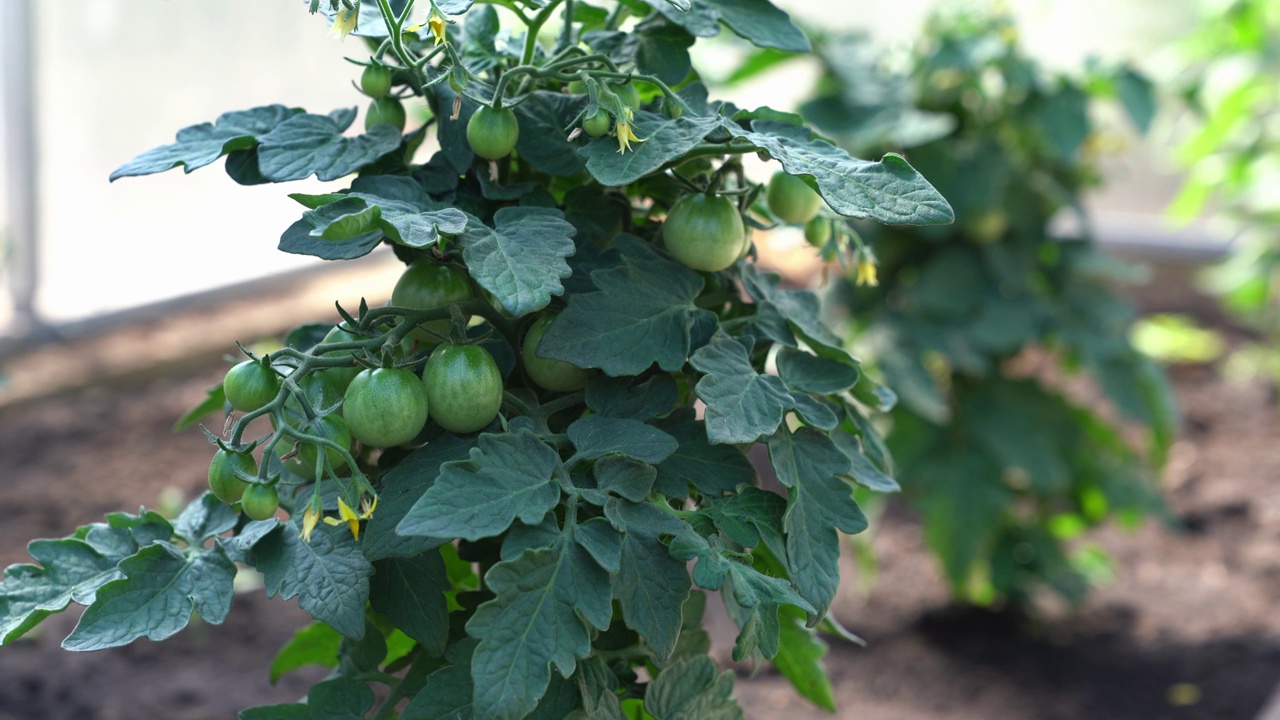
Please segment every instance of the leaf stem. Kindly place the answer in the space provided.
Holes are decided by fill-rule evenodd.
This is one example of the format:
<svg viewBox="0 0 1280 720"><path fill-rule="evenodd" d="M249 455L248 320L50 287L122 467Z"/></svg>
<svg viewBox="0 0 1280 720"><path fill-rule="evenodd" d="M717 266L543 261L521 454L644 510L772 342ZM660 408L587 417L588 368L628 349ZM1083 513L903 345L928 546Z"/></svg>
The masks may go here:
<svg viewBox="0 0 1280 720"><path fill-rule="evenodd" d="M528 65L532 64L537 47L538 36L542 28L550 17L556 7L560 4L563 0L553 0L540 11L528 24L527 34L521 60L521 65ZM387 0L378 0L383 3Z"/></svg>

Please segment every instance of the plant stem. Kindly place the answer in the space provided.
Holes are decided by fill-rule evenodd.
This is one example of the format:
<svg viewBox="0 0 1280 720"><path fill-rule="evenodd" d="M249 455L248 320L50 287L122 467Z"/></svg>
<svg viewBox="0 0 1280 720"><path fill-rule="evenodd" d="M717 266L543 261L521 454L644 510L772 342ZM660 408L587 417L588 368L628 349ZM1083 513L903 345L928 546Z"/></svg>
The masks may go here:
<svg viewBox="0 0 1280 720"><path fill-rule="evenodd" d="M538 35L554 10L563 0L553 0L534 17L528 24L527 34L521 61L521 65L528 65L532 64L537 47ZM378 0L383 3L387 0Z"/></svg>

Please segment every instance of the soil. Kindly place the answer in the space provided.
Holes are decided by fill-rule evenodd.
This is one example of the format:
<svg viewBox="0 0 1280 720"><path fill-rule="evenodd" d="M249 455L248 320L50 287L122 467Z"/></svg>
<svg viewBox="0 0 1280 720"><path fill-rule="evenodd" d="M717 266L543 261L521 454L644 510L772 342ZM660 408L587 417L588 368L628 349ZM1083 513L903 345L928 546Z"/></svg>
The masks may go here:
<svg viewBox="0 0 1280 720"><path fill-rule="evenodd" d="M1248 720L1257 716L1280 676L1280 475L1280 425L1274 392L1259 384L1228 385L1211 367L1186 367L1171 371L1186 423L1164 480L1168 502L1181 528L1149 522L1135 531L1111 529L1089 538L1114 556L1116 576L1078 608L1054 608L1034 622L950 606L935 563L922 547L917 520L900 505L890 503L870 540L880 568L873 583L850 566L835 610L845 625L869 641L867 649L834 641L827 659L841 709L837 717L863 720L969 718L989 720L1158 719ZM26 562L25 544L30 538L61 536L109 511L160 504L201 491L211 448L197 430L171 434L170 425L219 378L226 365L212 363L197 370L131 375L128 383L83 390L0 410L0 508L0 562ZM238 595L228 621L220 627L197 624L162 644L143 641L122 649L85 654L62 652L57 645L75 624L74 612L53 618L29 638L0 650L0 720L226 719L248 705L295 701L324 671L301 671L271 686L266 673L272 655L308 618L292 603L267 600L255 589ZM803 720L832 717L797 700L784 681L767 669L753 676L742 670L737 692L751 720Z"/></svg>

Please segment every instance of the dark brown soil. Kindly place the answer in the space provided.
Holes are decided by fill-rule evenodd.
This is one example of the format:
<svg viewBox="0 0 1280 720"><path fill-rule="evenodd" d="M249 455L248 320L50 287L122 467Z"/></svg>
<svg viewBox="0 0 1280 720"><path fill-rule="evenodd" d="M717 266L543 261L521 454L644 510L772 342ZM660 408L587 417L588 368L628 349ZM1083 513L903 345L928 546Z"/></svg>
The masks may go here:
<svg viewBox="0 0 1280 720"><path fill-rule="evenodd" d="M870 641L867 649L834 643L828 660L844 719L980 718L984 720L1161 719L1247 720L1255 717L1280 677L1280 440L1275 396L1261 385L1228 386L1208 368L1189 368L1173 373L1187 425L1166 477L1167 498L1185 528L1178 532L1151 522L1136 531L1107 530L1092 539L1115 557L1117 577L1077 610L1053 609L1037 624L1019 623L1005 616L950 607L933 561L923 550L916 521L899 506L890 504L872 542L881 566L875 584L864 594L851 564L837 612L846 625ZM172 435L169 427L220 375L219 367L127 387L99 388L0 413L0 508L0 558L5 564L27 560L23 547L30 538L60 536L113 510L157 505L166 490L191 496L202 488L210 447L196 430ZM291 603L264 600L260 590L239 595L225 626L196 625L165 643L140 642L125 649L87 654L64 653L57 645L75 623L73 614L54 619L31 639L0 649L0 720L226 719L247 705L296 700L319 675L302 673L272 688L266 678L273 653L308 619ZM829 716L795 699L785 682L767 670L739 684L738 694L752 720L804 720Z"/></svg>

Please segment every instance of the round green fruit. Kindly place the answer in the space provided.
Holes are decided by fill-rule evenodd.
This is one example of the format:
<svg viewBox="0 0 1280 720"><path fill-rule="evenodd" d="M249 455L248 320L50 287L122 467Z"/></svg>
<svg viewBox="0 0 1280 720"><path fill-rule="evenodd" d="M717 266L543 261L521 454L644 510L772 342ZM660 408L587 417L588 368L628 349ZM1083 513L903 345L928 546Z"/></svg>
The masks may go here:
<svg viewBox="0 0 1280 720"><path fill-rule="evenodd" d="M539 386L551 391L562 392L571 392L585 388L588 378L587 371L564 361L540 357L536 353L536 348L555 318L548 315L540 318L534 323L525 336L522 348L522 359L525 370L531 380Z"/></svg>
<svg viewBox="0 0 1280 720"><path fill-rule="evenodd" d="M279 392L281 383L279 376L270 367L265 367L258 360L246 360L232 367L227 373L223 383L223 389L227 400L236 411L251 412L260 409L273 401Z"/></svg>
<svg viewBox="0 0 1280 720"><path fill-rule="evenodd" d="M428 418L428 399L422 379L409 369L380 368L362 370L350 384L345 395L343 414L352 436L366 445L382 448L401 445L411 441L421 432Z"/></svg>
<svg viewBox="0 0 1280 720"><path fill-rule="evenodd" d="M237 472L243 475L255 476L258 470L256 460L249 453L238 453L220 449L214 456L209 467L208 476L209 486L214 495L224 502L230 504L240 501L245 491L252 484L238 476Z"/></svg>
<svg viewBox="0 0 1280 720"><path fill-rule="evenodd" d="M592 138L598 138L607 134L612 126L612 119L610 115L603 110L598 110L595 114L584 119L582 125L584 132Z"/></svg>
<svg viewBox="0 0 1280 720"><path fill-rule="evenodd" d="M431 310L466 301L474 297L473 286L465 270L454 266L440 264L430 260L419 260L410 265L396 283L391 296L391 305L416 310ZM447 336L450 329L450 319L441 319L423 323L409 335L424 346L433 346L441 341L438 336Z"/></svg>
<svg viewBox="0 0 1280 720"><path fill-rule="evenodd" d="M822 199L811 187L798 177L779 171L771 179L768 186L766 196L770 212L776 217L786 223L797 224L807 223L817 215L821 207Z"/></svg>
<svg viewBox="0 0 1280 720"><path fill-rule="evenodd" d="M329 414L308 422L299 422L294 425L299 431L324 438L349 451L353 442L349 428L343 419L336 414ZM313 473L318 457L318 448L316 443L303 441L300 445L297 457L307 471L304 476L308 477ZM324 446L326 463L336 471L346 466L344 457L336 448Z"/></svg>
<svg viewBox="0 0 1280 720"><path fill-rule="evenodd" d="M804 236L807 241L815 247L820 248L826 245L831 236L831 222L826 218L818 216L808 221L804 226Z"/></svg>
<svg viewBox="0 0 1280 720"><path fill-rule="evenodd" d="M471 117L467 124L466 136L472 151L479 157L489 160L498 160L510 154L515 147L519 136L519 124L515 114L509 107L496 110L489 106L481 106Z"/></svg>
<svg viewBox="0 0 1280 720"><path fill-rule="evenodd" d="M423 376L431 418L444 429L459 434L471 433L487 427L497 415L503 400L503 385L501 373L492 355L481 346L444 344L437 348L429 358L423 370Z"/></svg>
<svg viewBox="0 0 1280 720"><path fill-rule="evenodd" d="M406 123L406 113L402 104L398 99L391 97L381 97L370 103L365 118L365 126L367 131L378 125L389 125L402 132Z"/></svg>
<svg viewBox="0 0 1280 720"><path fill-rule="evenodd" d="M667 249L678 261L693 269L711 272L723 270L734 264L742 254L746 241L745 227L737 207L728 197L699 193L683 196L671 209L664 223L662 232Z"/></svg>
<svg viewBox="0 0 1280 720"><path fill-rule="evenodd" d="M241 510L251 519L257 521L267 520L275 516L279 500L276 486L258 483L252 483L244 491L241 500Z"/></svg>
<svg viewBox="0 0 1280 720"><path fill-rule="evenodd" d="M381 65L372 64L365 67L362 73L360 82L361 90L367 95L375 99L382 98L389 93L392 82L392 74L389 68Z"/></svg>

